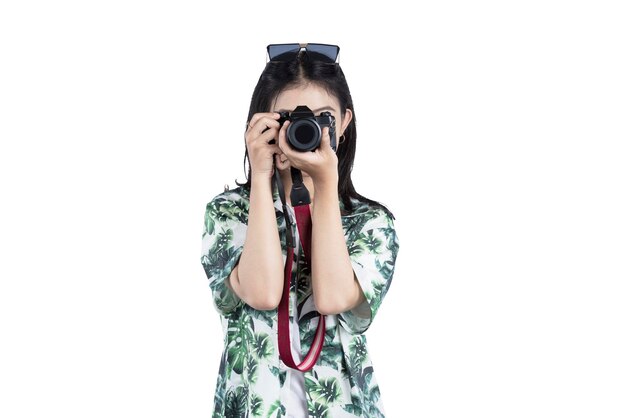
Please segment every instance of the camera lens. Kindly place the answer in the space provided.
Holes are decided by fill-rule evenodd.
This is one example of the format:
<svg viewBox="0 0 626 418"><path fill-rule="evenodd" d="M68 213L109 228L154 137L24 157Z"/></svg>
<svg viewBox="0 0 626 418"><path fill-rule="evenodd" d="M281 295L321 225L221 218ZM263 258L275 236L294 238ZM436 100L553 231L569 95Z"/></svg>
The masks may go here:
<svg viewBox="0 0 626 418"><path fill-rule="evenodd" d="M294 130L294 135L301 144L306 145L310 144L314 139L315 129L314 131L313 127L307 124L299 125L295 131Z"/></svg>
<svg viewBox="0 0 626 418"><path fill-rule="evenodd" d="M318 147L321 140L321 129L315 121L310 119L303 119L293 122L288 128L288 139L291 145L298 150L303 151L313 150Z"/></svg>

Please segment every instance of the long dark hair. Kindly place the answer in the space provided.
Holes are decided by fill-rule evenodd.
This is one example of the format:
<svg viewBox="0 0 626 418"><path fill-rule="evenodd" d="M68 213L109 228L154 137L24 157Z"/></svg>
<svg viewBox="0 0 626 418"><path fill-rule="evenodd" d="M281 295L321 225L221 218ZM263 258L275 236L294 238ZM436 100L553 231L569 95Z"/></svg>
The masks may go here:
<svg viewBox="0 0 626 418"><path fill-rule="evenodd" d="M347 212L352 212L353 208L351 197L382 209L393 219L395 218L390 210L380 203L365 197L356 192L351 179L351 174L355 157L357 136L356 127L356 117L351 95L343 71L338 63L329 63L317 58L314 52L301 51L295 59L284 61L269 61L261 75L253 93L247 119L248 123L256 112L270 112L272 104L281 92L290 88L311 83L325 89L328 94L336 97L339 103L342 119L345 115L346 109L350 109L352 113L352 119L344 133L345 139L339 147L337 152L338 162L338 192ZM249 192L251 185L251 169L249 165L249 157L247 148L244 157L244 172L248 161L247 181L243 183L234 182L239 186L245 187Z"/></svg>

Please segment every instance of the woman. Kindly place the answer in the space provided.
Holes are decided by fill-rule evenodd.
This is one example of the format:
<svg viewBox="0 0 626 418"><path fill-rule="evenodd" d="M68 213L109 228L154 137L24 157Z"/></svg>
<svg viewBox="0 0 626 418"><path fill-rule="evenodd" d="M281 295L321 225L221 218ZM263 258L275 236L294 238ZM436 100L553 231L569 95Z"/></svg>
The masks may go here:
<svg viewBox="0 0 626 418"><path fill-rule="evenodd" d="M245 136L246 152L244 159L249 158L247 182L215 196L206 206L201 258L223 326L224 346L215 392L213 417L384 417L383 406L364 334L373 320L392 280L399 243L393 224L394 215L380 203L367 199L356 192L350 179L356 148L356 122L351 96L342 70L333 57L298 48L296 53L272 56L261 75L252 97ZM326 315L326 331L322 352L312 369L304 372L287 367L280 359L277 338L277 307L281 299L287 250L283 208L273 179L275 166L279 172L287 200L287 210L294 216L289 195L292 183L290 166L300 169L311 198L311 266L307 265L295 225L292 229L296 241L290 291L290 313L292 353L298 364L310 348L321 314ZM281 127L278 111L291 111L300 105L307 105L317 117L321 111L330 111L336 122L337 150L331 147L328 127L324 127L321 145L313 152L295 150L286 139L287 120Z"/></svg>

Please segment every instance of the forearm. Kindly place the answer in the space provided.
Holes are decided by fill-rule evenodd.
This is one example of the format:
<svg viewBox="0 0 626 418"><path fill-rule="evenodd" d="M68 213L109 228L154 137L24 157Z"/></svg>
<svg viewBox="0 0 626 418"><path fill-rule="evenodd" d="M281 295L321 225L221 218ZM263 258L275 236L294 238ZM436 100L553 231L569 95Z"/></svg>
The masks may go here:
<svg viewBox="0 0 626 418"><path fill-rule="evenodd" d="M363 300L361 290L355 278L344 235L340 211L336 180L315 183L314 208L312 215L312 284L318 311L323 314L336 314L350 309Z"/></svg>
<svg viewBox="0 0 626 418"><path fill-rule="evenodd" d="M252 306L270 309L277 306L281 299L283 286L283 259L272 194L270 179L252 176L251 185L250 202L247 231L243 251L238 266L238 285L242 299Z"/></svg>

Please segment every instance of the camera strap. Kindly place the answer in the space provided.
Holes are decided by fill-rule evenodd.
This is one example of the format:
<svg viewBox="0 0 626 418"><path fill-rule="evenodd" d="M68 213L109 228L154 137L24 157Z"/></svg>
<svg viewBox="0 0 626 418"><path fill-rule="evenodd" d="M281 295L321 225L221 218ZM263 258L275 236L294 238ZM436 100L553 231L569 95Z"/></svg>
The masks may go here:
<svg viewBox="0 0 626 418"><path fill-rule="evenodd" d="M282 297L278 309L278 332L279 354L284 364L302 372L310 370L315 364L321 353L324 341L325 331L325 315L320 315L315 337L307 354L300 364L296 365L292 355L291 346L289 312L289 308L292 267L295 244L292 233L293 220L287 209L284 190L278 169L274 165L274 175L282 205L286 228L287 257L284 272L284 283ZM310 210L310 194L303 183L300 169L291 167L292 187L290 198L295 213L297 229L304 252L306 262L311 270L311 236L312 226ZM297 308L293 315L297 317ZM294 338L301 338L297 334Z"/></svg>

